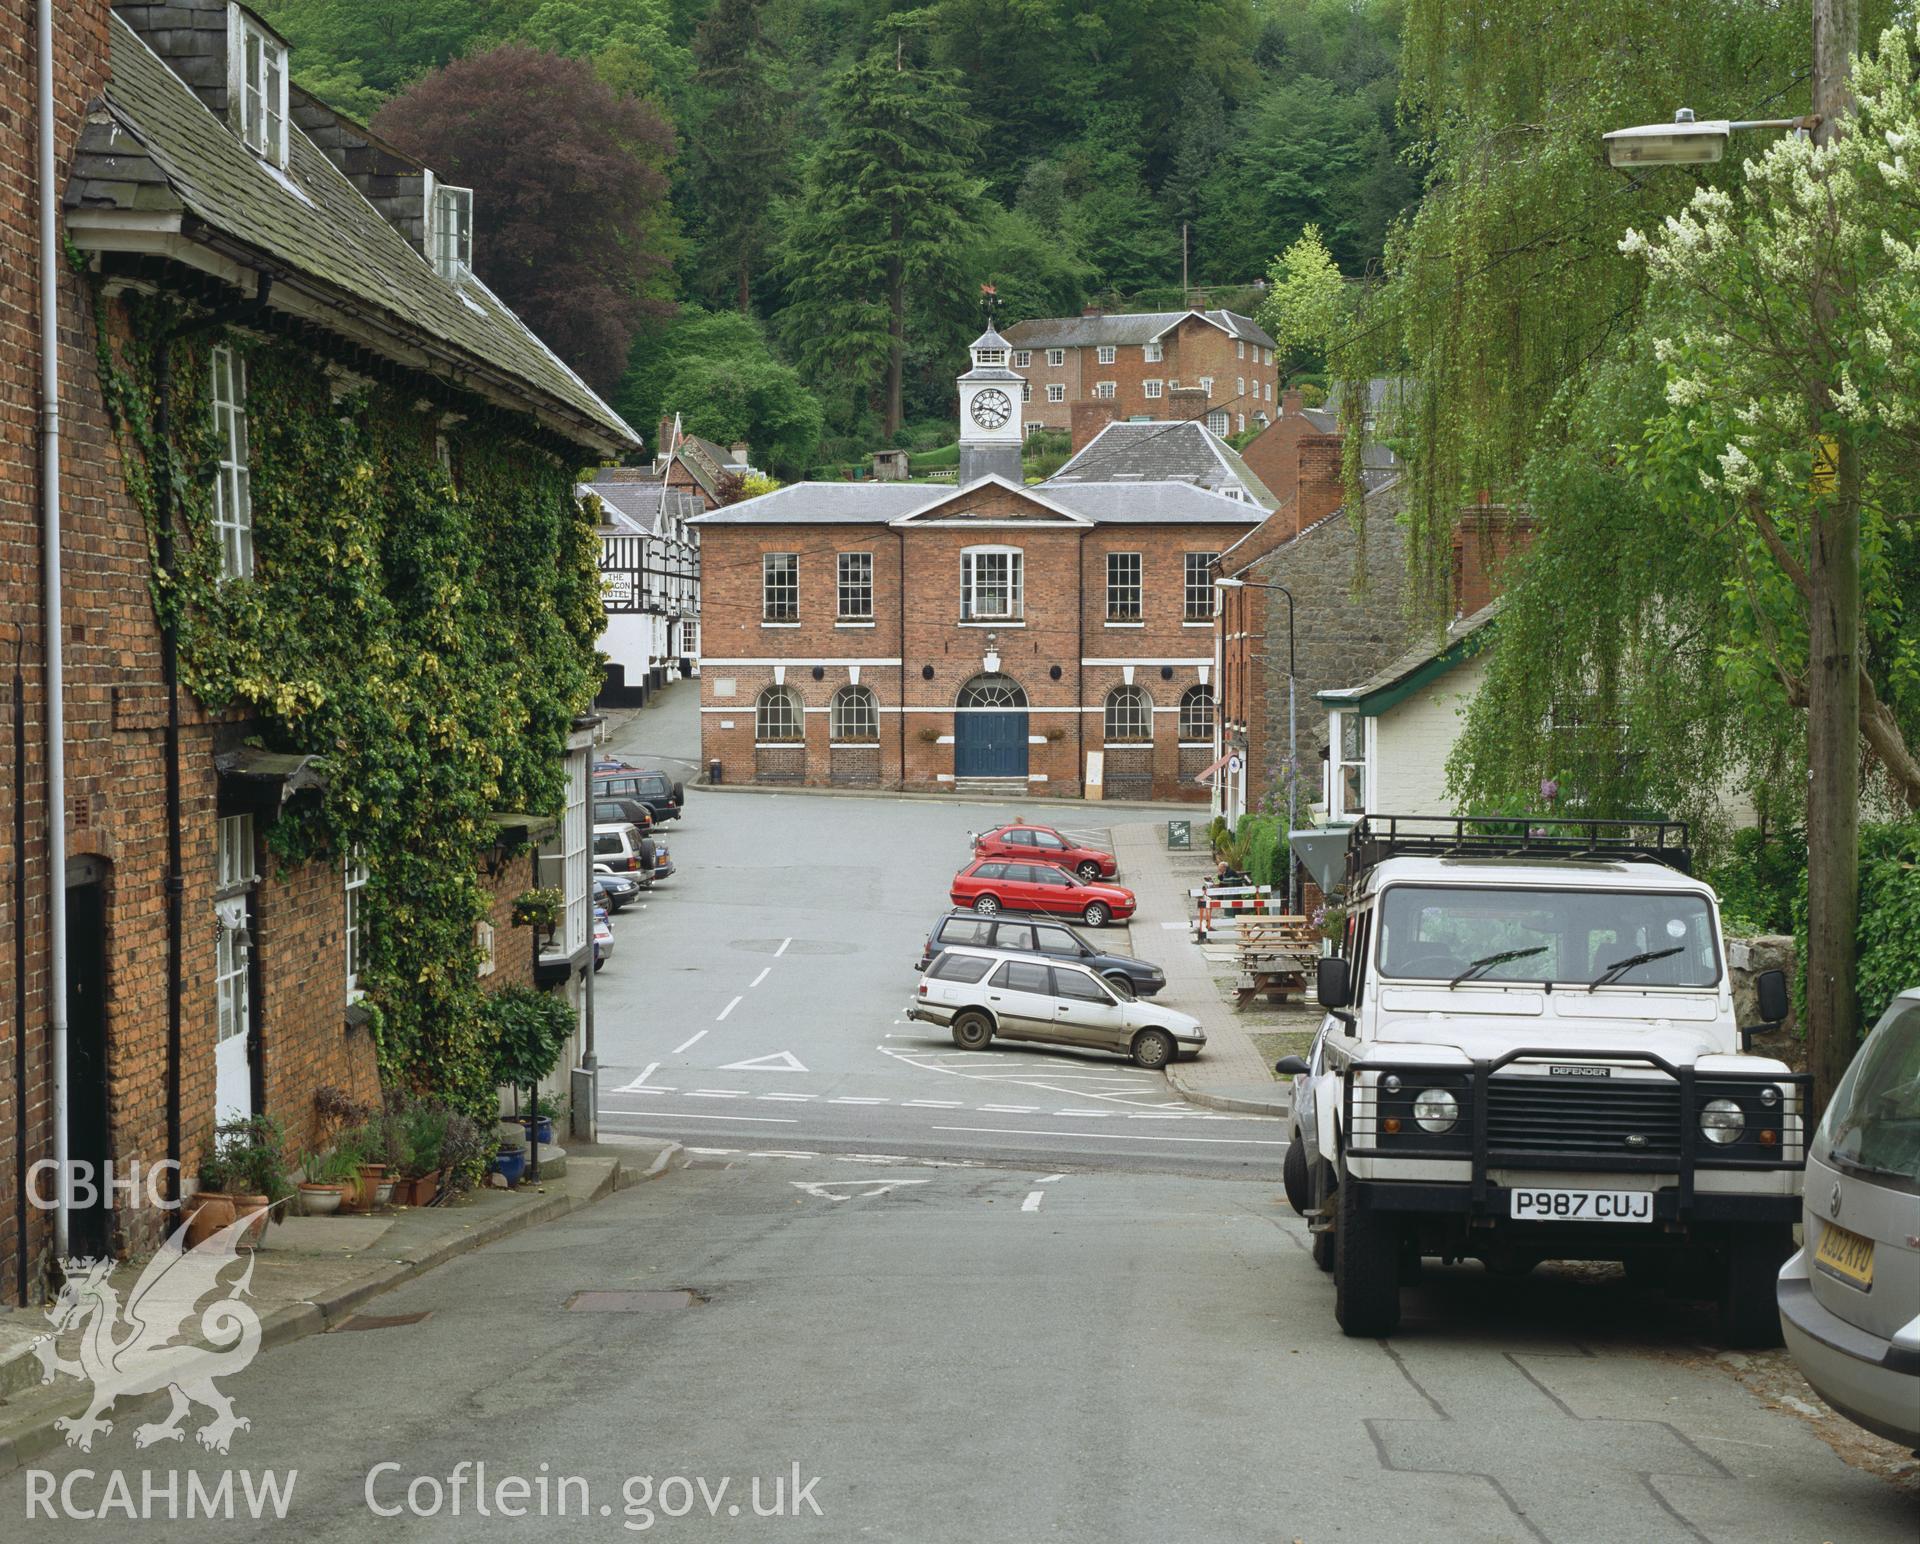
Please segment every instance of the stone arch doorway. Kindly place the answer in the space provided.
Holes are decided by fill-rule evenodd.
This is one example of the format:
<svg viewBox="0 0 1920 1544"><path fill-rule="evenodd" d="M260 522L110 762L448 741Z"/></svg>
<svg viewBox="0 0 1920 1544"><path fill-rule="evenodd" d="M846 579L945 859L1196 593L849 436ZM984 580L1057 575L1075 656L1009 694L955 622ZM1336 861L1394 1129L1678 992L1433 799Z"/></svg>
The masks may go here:
<svg viewBox="0 0 1920 1544"><path fill-rule="evenodd" d="M1013 678L998 674L982 674L971 679L961 688L955 704L955 778L1026 778L1028 770L1028 701L1025 691Z"/></svg>

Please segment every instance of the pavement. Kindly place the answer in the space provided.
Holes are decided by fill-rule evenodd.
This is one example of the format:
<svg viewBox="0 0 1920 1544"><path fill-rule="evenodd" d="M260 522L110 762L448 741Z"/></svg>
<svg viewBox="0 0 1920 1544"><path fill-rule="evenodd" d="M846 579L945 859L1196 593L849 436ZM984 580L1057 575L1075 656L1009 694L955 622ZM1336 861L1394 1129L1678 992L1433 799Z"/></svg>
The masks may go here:
<svg viewBox="0 0 1920 1544"><path fill-rule="evenodd" d="M1129 821L1110 828L1121 879L1136 895L1137 909L1129 925L1135 955L1154 960L1169 976L1162 997L1200 1020L1208 1036L1206 1050L1197 1060L1177 1062L1167 1073L1169 1084L1186 1099L1220 1110L1283 1117L1291 1110L1291 1083L1279 1082L1233 1006L1223 998L1208 960L1193 937L1190 892L1214 867L1204 846L1191 851L1169 850L1164 823Z"/></svg>
<svg viewBox="0 0 1920 1544"><path fill-rule="evenodd" d="M362 1217L290 1218L269 1227L248 1273L246 1295L259 1319L262 1350L342 1327L370 1300L463 1254L556 1219L663 1171L674 1144L654 1144L653 1150L572 1147L560 1176L511 1191L484 1189L445 1204ZM91 1391L87 1384L65 1376L46 1386L32 1345L51 1328L42 1311L24 1309L0 1314L0 1474L57 1449L64 1439L53 1423L86 1409ZM144 1256L117 1267L109 1281L125 1302L148 1260ZM117 1424L127 1425L143 1401L124 1396L112 1411ZM71 1360L78 1334L63 1334L57 1348Z"/></svg>

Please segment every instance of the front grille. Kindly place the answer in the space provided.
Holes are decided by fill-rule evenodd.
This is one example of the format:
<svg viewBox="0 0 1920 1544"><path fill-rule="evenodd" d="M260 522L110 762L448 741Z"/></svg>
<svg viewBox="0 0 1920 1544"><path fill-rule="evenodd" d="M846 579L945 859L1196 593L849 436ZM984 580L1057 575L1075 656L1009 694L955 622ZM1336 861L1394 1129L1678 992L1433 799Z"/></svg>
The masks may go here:
<svg viewBox="0 0 1920 1544"><path fill-rule="evenodd" d="M1596 1079L1570 1083L1530 1076L1491 1079L1488 1084L1487 1127L1489 1150L1495 1154L1591 1155L1597 1159L1611 1159L1626 1155L1679 1157L1682 1131L1681 1094L1677 1083L1650 1080Z"/></svg>

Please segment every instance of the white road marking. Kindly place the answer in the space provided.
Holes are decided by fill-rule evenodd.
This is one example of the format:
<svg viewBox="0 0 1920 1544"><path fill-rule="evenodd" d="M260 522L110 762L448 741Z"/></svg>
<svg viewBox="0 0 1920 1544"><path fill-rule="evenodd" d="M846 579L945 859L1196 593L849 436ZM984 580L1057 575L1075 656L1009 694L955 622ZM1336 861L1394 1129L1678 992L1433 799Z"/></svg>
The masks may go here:
<svg viewBox="0 0 1920 1544"><path fill-rule="evenodd" d="M820 1096L808 1093L769 1093L758 1096L763 1101L810 1101Z"/></svg>
<svg viewBox="0 0 1920 1544"><path fill-rule="evenodd" d="M784 939L775 953L775 958L782 957L793 940L790 936Z"/></svg>
<svg viewBox="0 0 1920 1544"><path fill-rule="evenodd" d="M1098 1110L1061 1109L1051 1113L1056 1116L1105 1118L1114 1112Z"/></svg>
<svg viewBox="0 0 1920 1544"><path fill-rule="evenodd" d="M761 984L766 978L770 974L771 966L767 966L761 971L750 984L749 990Z"/></svg>
<svg viewBox="0 0 1920 1544"><path fill-rule="evenodd" d="M621 1088L610 1090L608 1092L631 1092L640 1090L660 1064L653 1061L631 1083Z"/></svg>
<svg viewBox="0 0 1920 1544"><path fill-rule="evenodd" d="M984 1113L1038 1113L1038 1107L1028 1106L985 1105L978 1108Z"/></svg>
<svg viewBox="0 0 1920 1544"><path fill-rule="evenodd" d="M1020 1209L1024 1212L1038 1212L1042 1200L1043 1192L1038 1189L1027 1194Z"/></svg>
<svg viewBox="0 0 1920 1544"><path fill-rule="evenodd" d="M750 1152L746 1156L761 1158L812 1159L819 1157L819 1153L812 1151L788 1150L767 1150Z"/></svg>
<svg viewBox="0 0 1920 1544"><path fill-rule="evenodd" d="M687 1092L687 1097L746 1097L745 1091L702 1089Z"/></svg>
<svg viewBox="0 0 1920 1544"><path fill-rule="evenodd" d="M675 1112L655 1111L651 1118L670 1118L696 1120L719 1120L793 1124L798 1122L795 1118L755 1117L725 1115L716 1113L698 1112L679 1113Z"/></svg>
<svg viewBox="0 0 1920 1544"><path fill-rule="evenodd" d="M862 1105L876 1105L888 1103L890 1099L875 1097L836 1096L827 1102L837 1104Z"/></svg>
<svg viewBox="0 0 1920 1544"><path fill-rule="evenodd" d="M724 1021L738 1004L742 1001L742 996L737 995L723 1008L717 1016L716 1022Z"/></svg>
<svg viewBox="0 0 1920 1544"><path fill-rule="evenodd" d="M783 1051L724 1065L720 1070L745 1070L804 1073L810 1070L790 1052Z"/></svg>
<svg viewBox="0 0 1920 1544"><path fill-rule="evenodd" d="M1064 1173L1057 1173L1041 1178L1038 1183L1044 1185L1061 1181L1066 1177Z"/></svg>
<svg viewBox="0 0 1920 1544"><path fill-rule="evenodd" d="M890 1181L859 1182L855 1181L831 1182L811 1182L789 1181L790 1184L817 1198L838 1202L858 1198L864 1199L878 1197L898 1188L929 1183L923 1179L898 1179ZM844 1188L848 1193L835 1193Z"/></svg>
<svg viewBox="0 0 1920 1544"><path fill-rule="evenodd" d="M1141 1140L1165 1142L1205 1143L1211 1145L1260 1145L1282 1147L1288 1145L1283 1141L1252 1139L1159 1136L1105 1132L1092 1133L1081 1130L1070 1132L1040 1131L1016 1128L985 1128L965 1126L937 1126L931 1129L945 1131L1061 1137L1075 1139L1098 1138L1112 1140Z"/></svg>
<svg viewBox="0 0 1920 1544"><path fill-rule="evenodd" d="M912 1108L964 1108L962 1101L909 1100L905 1102L905 1107Z"/></svg>
<svg viewBox="0 0 1920 1544"><path fill-rule="evenodd" d="M703 1028L674 1049L673 1055L683 1053L693 1046L699 1039L703 1038L708 1031Z"/></svg>

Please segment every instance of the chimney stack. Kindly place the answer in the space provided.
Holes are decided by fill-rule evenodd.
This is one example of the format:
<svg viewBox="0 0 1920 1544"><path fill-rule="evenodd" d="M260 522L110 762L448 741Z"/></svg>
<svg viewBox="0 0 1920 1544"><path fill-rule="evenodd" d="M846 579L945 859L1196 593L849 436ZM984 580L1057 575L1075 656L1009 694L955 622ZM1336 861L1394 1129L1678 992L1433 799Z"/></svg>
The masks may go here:
<svg viewBox="0 0 1920 1544"><path fill-rule="evenodd" d="M1294 501L1295 533L1337 511L1343 504L1345 495L1343 469L1344 436L1337 434L1324 435L1315 433L1303 437L1297 448L1297 469Z"/></svg>
<svg viewBox="0 0 1920 1544"><path fill-rule="evenodd" d="M1282 392L1281 403L1281 416L1292 415L1297 416L1305 410L1301 389L1289 387Z"/></svg>
<svg viewBox="0 0 1920 1544"><path fill-rule="evenodd" d="M751 451L749 443L744 440L736 440L732 445L730 451L731 464L743 467L749 464Z"/></svg>
<svg viewBox="0 0 1920 1544"><path fill-rule="evenodd" d="M673 435L673 416L663 413L659 421L655 453L656 460L666 457Z"/></svg>
<svg viewBox="0 0 1920 1544"><path fill-rule="evenodd" d="M1102 317L1105 313L1103 306L1094 304L1084 305L1082 312L1083 317L1093 318Z"/></svg>
<svg viewBox="0 0 1920 1544"><path fill-rule="evenodd" d="M1470 616L1490 603L1503 590L1506 563L1529 547L1536 527L1532 514L1490 502L1487 490L1479 490L1478 502L1463 509L1454 530L1452 549L1452 578L1455 615Z"/></svg>
<svg viewBox="0 0 1920 1544"><path fill-rule="evenodd" d="M1114 406L1103 400L1082 400L1070 405L1071 453L1076 455L1102 431L1106 425L1114 421L1117 415Z"/></svg>

